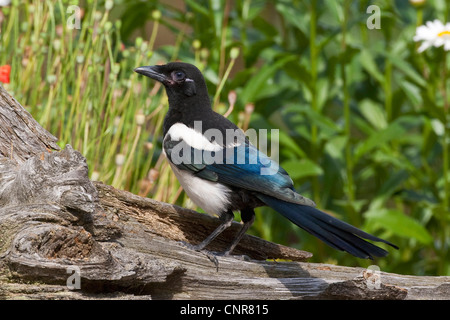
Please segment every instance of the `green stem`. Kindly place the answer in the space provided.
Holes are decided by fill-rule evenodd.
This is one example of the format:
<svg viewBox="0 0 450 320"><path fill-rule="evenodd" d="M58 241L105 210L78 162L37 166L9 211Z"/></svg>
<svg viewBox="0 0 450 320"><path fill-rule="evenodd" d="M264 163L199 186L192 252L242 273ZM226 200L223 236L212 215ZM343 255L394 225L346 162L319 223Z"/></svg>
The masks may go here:
<svg viewBox="0 0 450 320"><path fill-rule="evenodd" d="M235 61L235 59L231 59L231 60L226 71L221 80L215 94L213 101L213 109L216 110L217 105L219 101L220 94L223 89L224 86L234 65Z"/></svg>
<svg viewBox="0 0 450 320"><path fill-rule="evenodd" d="M385 60L384 86L385 100L385 110L388 123L392 121L393 116L392 111L392 99L393 95L392 90L392 72L393 68L391 60L388 58L391 51L391 40L392 36L391 34L392 30L386 28L385 37L385 50L387 54L387 58ZM390 10L391 3L387 9Z"/></svg>
<svg viewBox="0 0 450 320"><path fill-rule="evenodd" d="M347 138L347 142L345 148L346 167L347 183L347 199L349 203L348 208L350 211L350 217L352 220L356 220L356 215L351 205L355 199L354 189L353 170L354 165L353 164L352 143L351 138L351 121L350 98L346 68L344 60L341 63L342 88L344 97L343 98L345 125L345 134ZM341 45L342 55L344 55L346 51L346 44L347 22L350 5L350 1L346 0L344 4L344 14L342 24L342 40ZM356 224L356 221L352 222Z"/></svg>
<svg viewBox="0 0 450 320"><path fill-rule="evenodd" d="M446 244L449 232L448 221L447 217L449 210L450 192L449 169L449 152L448 147L450 138L449 131L450 116L449 113L449 104L447 92L447 55L444 51L442 78L443 76L442 82L443 88L442 92L444 101L444 124L443 147L443 167L444 189L443 208L441 211L442 216L441 219L441 223L443 227L441 243L441 257L440 261L439 274L446 274L446 266L448 263L446 258L447 252L447 248Z"/></svg>
<svg viewBox="0 0 450 320"><path fill-rule="evenodd" d="M137 128L134 140L132 144L131 148L126 155L126 161L118 181L118 186L123 187L125 186L126 178L127 180L128 168L129 168L131 163L135 156L135 153L137 145L141 136L142 129L142 125L138 125Z"/></svg>
<svg viewBox="0 0 450 320"><path fill-rule="evenodd" d="M392 72L392 64L390 60L386 60L385 73L384 85L385 97L385 110L387 117L388 122L390 123L392 119L392 88L391 84Z"/></svg>
<svg viewBox="0 0 450 320"><path fill-rule="evenodd" d="M419 8L415 11L417 11L416 18L417 22L416 20L416 25L417 27L422 25L423 23L423 9L421 8Z"/></svg>
<svg viewBox="0 0 450 320"><path fill-rule="evenodd" d="M443 153L443 168L445 192L444 201L444 207L447 211L449 205L450 193L450 186L448 177L449 167L448 141L449 135L449 103L447 93L447 67L446 62L447 64L446 54L444 54L443 69L443 87L444 109L444 115L445 119L444 130Z"/></svg>
<svg viewBox="0 0 450 320"><path fill-rule="evenodd" d="M316 7L317 5L316 0L311 1L310 20L310 48L311 70L311 106L314 112L318 112L317 86L318 68L318 55L316 43L316 34L317 20ZM317 148L318 138L318 128L313 122L311 125L311 158L314 163L318 162ZM319 181L317 175L312 178L313 199L317 204L319 201L319 196L320 192L319 187Z"/></svg>
<svg viewBox="0 0 450 320"><path fill-rule="evenodd" d="M149 50L152 50L153 52L154 44L156 39L157 33L158 35L159 24L159 20L155 20L154 22L152 31L151 36L149 42Z"/></svg>

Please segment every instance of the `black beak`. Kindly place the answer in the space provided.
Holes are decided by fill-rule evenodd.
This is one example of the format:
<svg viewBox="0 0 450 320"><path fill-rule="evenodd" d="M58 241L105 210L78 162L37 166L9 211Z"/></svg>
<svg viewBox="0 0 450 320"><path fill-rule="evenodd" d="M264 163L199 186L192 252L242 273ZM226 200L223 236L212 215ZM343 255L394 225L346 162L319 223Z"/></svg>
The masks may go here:
<svg viewBox="0 0 450 320"><path fill-rule="evenodd" d="M167 80L166 76L161 72L161 66L144 66L133 69L135 72L143 75L163 83Z"/></svg>

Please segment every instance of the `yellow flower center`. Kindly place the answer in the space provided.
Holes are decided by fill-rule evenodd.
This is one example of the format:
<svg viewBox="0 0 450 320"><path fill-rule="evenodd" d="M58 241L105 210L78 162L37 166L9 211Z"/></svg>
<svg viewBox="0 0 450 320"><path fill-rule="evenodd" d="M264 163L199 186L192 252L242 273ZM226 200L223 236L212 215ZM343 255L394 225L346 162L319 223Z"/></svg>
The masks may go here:
<svg viewBox="0 0 450 320"><path fill-rule="evenodd" d="M438 34L439 37L446 36L450 36L450 31L446 31L448 30L444 31L443 31L439 33Z"/></svg>

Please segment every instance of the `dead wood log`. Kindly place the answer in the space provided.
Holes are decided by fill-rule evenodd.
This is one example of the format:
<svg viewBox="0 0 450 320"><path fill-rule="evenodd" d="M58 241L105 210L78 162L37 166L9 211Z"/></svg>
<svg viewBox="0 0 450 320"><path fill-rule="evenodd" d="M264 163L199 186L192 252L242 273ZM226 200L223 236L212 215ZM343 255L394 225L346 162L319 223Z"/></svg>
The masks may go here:
<svg viewBox="0 0 450 320"><path fill-rule="evenodd" d="M310 253L272 243L247 234L236 249L236 254L244 254L250 258L243 260L232 257L218 257L216 262L210 254L188 250L179 241L199 242L219 224L217 218L115 189L100 182L91 182L88 177L88 168L84 157L68 145L60 152L53 136L47 132L0 86L0 299L28 298L39 299L294 299L450 299L450 277L426 277L399 275L380 272L371 273L365 269L301 262L311 257ZM240 225L236 223L207 249L223 250ZM274 262L266 259L283 259L292 261Z"/></svg>
<svg viewBox="0 0 450 320"><path fill-rule="evenodd" d="M36 155L39 151L52 150L60 150L59 146L56 144L57 138L50 134L37 123L32 117L12 96L7 93L0 84L0 138L0 155L14 160L18 163L21 163L30 157Z"/></svg>

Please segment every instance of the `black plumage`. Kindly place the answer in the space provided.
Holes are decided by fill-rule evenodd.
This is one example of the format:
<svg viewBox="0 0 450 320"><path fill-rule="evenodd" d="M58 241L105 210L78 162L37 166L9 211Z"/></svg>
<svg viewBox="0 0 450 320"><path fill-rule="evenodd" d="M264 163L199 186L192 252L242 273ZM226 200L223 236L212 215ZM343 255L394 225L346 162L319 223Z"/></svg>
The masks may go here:
<svg viewBox="0 0 450 320"><path fill-rule="evenodd" d="M164 136L163 147L172 169L191 200L208 213L218 214L223 223L201 243L192 247L197 250L203 249L219 234L231 225L234 216L233 211L241 211L243 226L224 254L230 254L254 220L254 208L265 205L269 206L300 227L336 249L345 251L359 258L369 258L386 256L388 252L365 240L379 241L396 248L392 243L376 237L331 216L315 208L314 202L302 196L295 191L292 180L286 171L251 144L240 129L229 120L212 110L209 95L202 73L194 65L178 62L174 62L160 66L148 66L136 68L136 72L161 82L164 86L169 100L169 109L164 120L163 129ZM222 138L233 132L233 140L229 142Z"/></svg>

